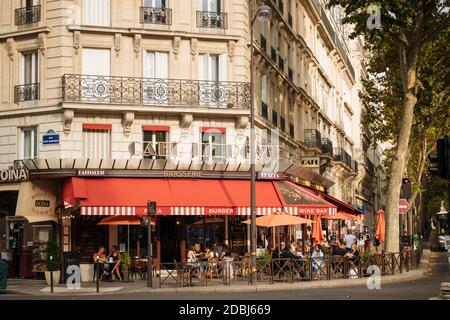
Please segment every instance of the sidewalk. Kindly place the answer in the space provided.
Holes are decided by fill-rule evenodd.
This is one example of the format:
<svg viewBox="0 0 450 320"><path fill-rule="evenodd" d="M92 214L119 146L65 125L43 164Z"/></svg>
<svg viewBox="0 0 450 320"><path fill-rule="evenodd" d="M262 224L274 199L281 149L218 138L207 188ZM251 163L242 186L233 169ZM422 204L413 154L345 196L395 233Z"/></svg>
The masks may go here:
<svg viewBox="0 0 450 320"><path fill-rule="evenodd" d="M169 287L158 288L158 279L154 277L154 288L146 288L146 281L138 280L126 283L121 282L103 283L100 284L100 293L96 292L96 282L83 282L80 289L70 289L65 285L58 285L54 287L54 293L50 293L50 288L45 281L19 280L9 279L6 294L17 295L58 295L62 296L83 295L108 295L138 293L145 293L150 295L154 295L172 293L221 293L271 291L294 290L299 290L319 288L326 288L349 287L366 285L369 277L357 279L343 279L325 280L309 282L283 283L272 284L264 283L257 284L252 286L247 284L240 284L228 286L224 285L175 288L167 288ZM381 277L381 287L385 284L416 280L427 276L426 273L428 266L429 251L425 250L422 259L421 264L418 269L393 275ZM0 300L2 296L0 293Z"/></svg>

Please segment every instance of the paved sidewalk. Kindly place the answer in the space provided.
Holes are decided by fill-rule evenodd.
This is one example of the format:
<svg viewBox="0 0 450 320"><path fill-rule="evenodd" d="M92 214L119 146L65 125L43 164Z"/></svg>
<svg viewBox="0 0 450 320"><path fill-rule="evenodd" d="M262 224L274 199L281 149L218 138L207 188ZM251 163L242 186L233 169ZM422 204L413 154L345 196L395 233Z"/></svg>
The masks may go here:
<svg viewBox="0 0 450 320"><path fill-rule="evenodd" d="M181 288L169 287L158 288L159 279L154 277L154 288L151 289L146 287L146 281L138 280L126 283L116 281L111 283L107 282L100 285L100 293L96 292L96 282L83 282L80 289L70 289L65 285L58 285L54 287L54 293L50 293L50 288L45 281L33 280L19 280L9 279L7 291L2 293L14 295L60 295L64 296L77 295L108 295L138 293L152 294L156 295L166 293L212 293L273 291L292 290L299 290L319 288L331 288L361 286L367 284L369 280L369 277L357 279L339 279L308 282L282 283L271 284L265 283L260 283L252 286L247 284L225 285L220 285L185 287ZM408 272L398 273L394 275L386 276L381 277L381 285L400 282L417 280L428 276L427 274L430 251L424 249L424 254L419 268Z"/></svg>

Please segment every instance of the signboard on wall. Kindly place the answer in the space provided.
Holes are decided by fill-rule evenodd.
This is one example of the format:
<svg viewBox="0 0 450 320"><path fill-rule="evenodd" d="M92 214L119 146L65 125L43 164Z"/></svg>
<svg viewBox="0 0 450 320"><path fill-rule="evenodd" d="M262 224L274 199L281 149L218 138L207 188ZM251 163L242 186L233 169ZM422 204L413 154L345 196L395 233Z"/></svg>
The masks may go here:
<svg viewBox="0 0 450 320"><path fill-rule="evenodd" d="M303 157L301 161L302 165L302 167L312 168L316 168L320 167L320 158L318 157Z"/></svg>
<svg viewBox="0 0 450 320"><path fill-rule="evenodd" d="M21 183L19 191L19 195L16 208L16 216L21 216L26 218L30 223L46 221L57 221L58 218L55 212L56 204L56 193L55 186L52 181L47 180L43 180L37 183L27 182Z"/></svg>
<svg viewBox="0 0 450 320"><path fill-rule="evenodd" d="M43 143L44 145L48 145L59 144L60 141L59 136L54 130L50 129L43 136Z"/></svg>

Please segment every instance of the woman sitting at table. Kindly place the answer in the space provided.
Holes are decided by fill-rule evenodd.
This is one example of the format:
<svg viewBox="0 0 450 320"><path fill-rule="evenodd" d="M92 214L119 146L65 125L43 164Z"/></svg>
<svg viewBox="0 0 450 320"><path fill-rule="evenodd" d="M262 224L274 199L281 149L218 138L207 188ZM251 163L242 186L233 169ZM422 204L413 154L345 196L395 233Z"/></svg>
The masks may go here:
<svg viewBox="0 0 450 320"><path fill-rule="evenodd" d="M347 252L345 255L345 257L349 258L349 261L353 263L354 265L358 265L358 259L360 255L358 249L357 250L357 246L354 242L351 247L350 252Z"/></svg>
<svg viewBox="0 0 450 320"><path fill-rule="evenodd" d="M107 259L105 253L105 248L104 246L100 246L97 252L93 254L94 268L94 279L97 272L97 265L99 269L100 279L102 279L107 273L105 270L105 264L107 263Z"/></svg>
<svg viewBox="0 0 450 320"><path fill-rule="evenodd" d="M317 245L314 245L314 249L311 258L312 256L313 267L315 272L322 268L324 261L324 255L322 251L321 252L321 247L319 244L315 244ZM315 277L315 280L317 280L317 277Z"/></svg>
<svg viewBox="0 0 450 320"><path fill-rule="evenodd" d="M120 271L119 269L122 259L121 255L117 248L117 246L113 245L110 253L108 257L108 260L111 265L113 265L111 272L112 277L113 276L115 275L121 280L119 281L123 281L121 275L120 276Z"/></svg>
<svg viewBox="0 0 450 320"><path fill-rule="evenodd" d="M194 245L190 245L189 250L187 256L187 263L191 265L192 265L199 261L198 260L199 254L197 254L195 250L195 246Z"/></svg>

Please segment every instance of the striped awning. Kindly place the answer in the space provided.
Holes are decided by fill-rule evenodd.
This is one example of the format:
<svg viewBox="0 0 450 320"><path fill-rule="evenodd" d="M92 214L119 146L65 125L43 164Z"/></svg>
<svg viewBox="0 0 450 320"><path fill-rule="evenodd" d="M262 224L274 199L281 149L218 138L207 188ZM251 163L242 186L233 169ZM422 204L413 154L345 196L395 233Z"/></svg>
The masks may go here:
<svg viewBox="0 0 450 320"><path fill-rule="evenodd" d="M80 214L84 216L131 216L147 214L146 205L149 200L156 201L157 205L157 215L188 216L220 215L247 216L251 215L250 202L250 185L248 180L227 180L205 179L201 180L183 179L166 179L96 178L73 178L65 183L63 193L64 201L72 204L77 200L80 208ZM292 215L331 215L336 213L336 207L317 196L311 191L287 181L256 181L256 214L260 216L270 215L276 213L284 213Z"/></svg>

